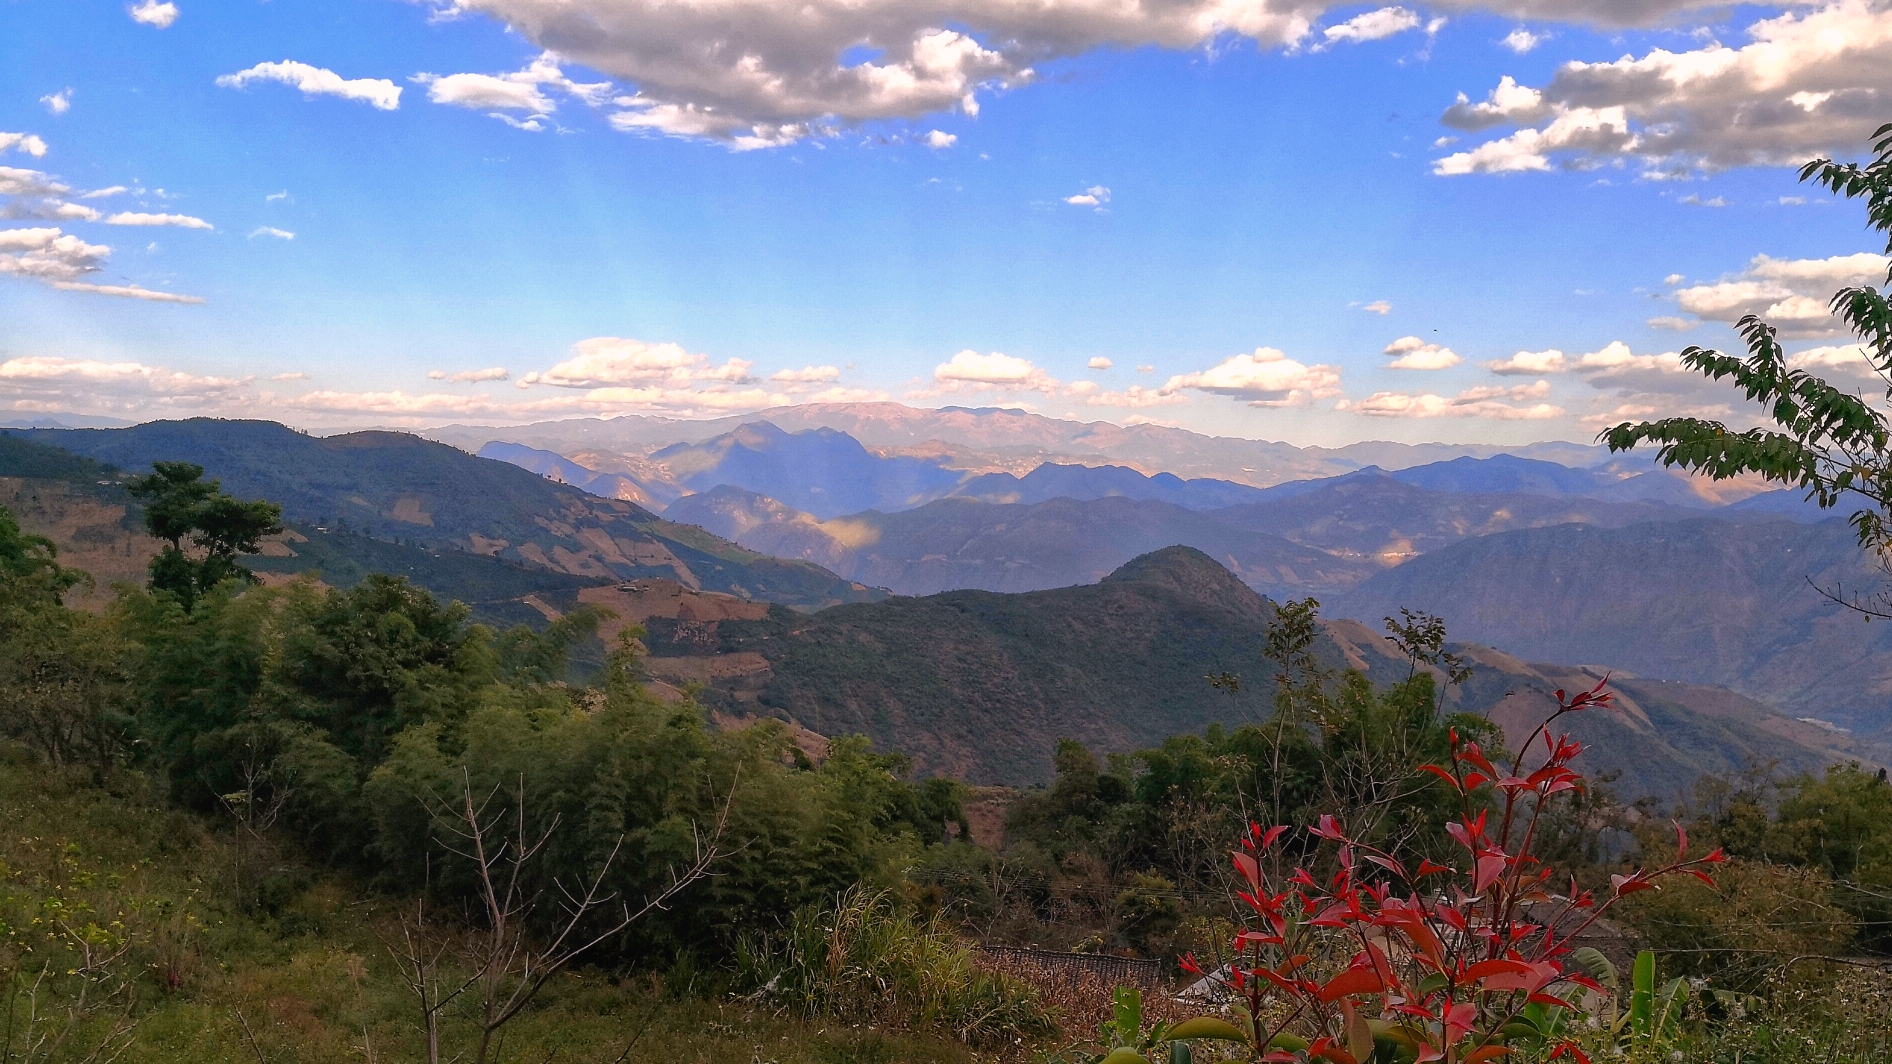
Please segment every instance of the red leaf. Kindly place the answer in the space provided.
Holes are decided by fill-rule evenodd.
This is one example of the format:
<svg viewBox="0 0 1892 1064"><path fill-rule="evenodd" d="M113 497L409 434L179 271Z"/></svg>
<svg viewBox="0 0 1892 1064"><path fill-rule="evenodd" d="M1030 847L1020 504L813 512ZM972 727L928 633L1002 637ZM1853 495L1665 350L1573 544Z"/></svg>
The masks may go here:
<svg viewBox="0 0 1892 1064"><path fill-rule="evenodd" d="M1462 1064L1480 1064L1484 1061L1508 1055L1515 1051L1512 1047L1500 1045L1490 1045L1472 1051L1461 1058Z"/></svg>
<svg viewBox="0 0 1892 1064"><path fill-rule="evenodd" d="M1348 995L1381 993L1385 988L1381 975L1369 967L1355 967L1340 973L1321 987L1318 994L1321 1001L1329 1003Z"/></svg>
<svg viewBox="0 0 1892 1064"><path fill-rule="evenodd" d="M1261 875L1258 863L1255 858L1247 854L1235 851L1232 856L1235 867L1245 880L1258 892L1261 888Z"/></svg>

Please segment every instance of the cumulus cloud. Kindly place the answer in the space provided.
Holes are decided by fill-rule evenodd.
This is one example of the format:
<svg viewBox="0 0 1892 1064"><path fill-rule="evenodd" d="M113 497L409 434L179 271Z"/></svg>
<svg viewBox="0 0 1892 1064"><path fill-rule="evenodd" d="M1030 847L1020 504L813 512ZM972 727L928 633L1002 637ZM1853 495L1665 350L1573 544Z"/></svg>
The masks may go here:
<svg viewBox="0 0 1892 1064"><path fill-rule="evenodd" d="M1427 342L1416 336L1406 336L1394 341L1383 350L1383 354L1400 356L1388 364L1388 368L1412 370L1437 370L1450 368L1461 363L1464 359L1450 349L1438 344Z"/></svg>
<svg viewBox="0 0 1892 1064"><path fill-rule="evenodd" d="M659 382L675 387L697 382L746 383L754 362L731 358L719 366L711 365L708 355L691 353L675 343L648 343L639 340L614 337L595 337L575 343L573 357L542 372L529 372L515 383L523 389L537 384L576 389Z"/></svg>
<svg viewBox="0 0 1892 1064"><path fill-rule="evenodd" d="M121 226L165 226L209 230L214 228L211 224L201 218L180 214L162 213L122 212L105 218L105 224Z"/></svg>
<svg viewBox="0 0 1892 1064"><path fill-rule="evenodd" d="M1100 210L1111 200L1111 190L1107 187L1099 185L1090 187L1078 194L1064 198L1064 202L1071 205L1092 207Z"/></svg>
<svg viewBox="0 0 1892 1064"><path fill-rule="evenodd" d="M1529 53L1546 40L1547 36L1534 33L1522 26L1513 30L1505 37L1499 43L1516 54L1521 55Z"/></svg>
<svg viewBox="0 0 1892 1064"><path fill-rule="evenodd" d="M132 412L152 410L181 412L214 410L246 403L253 378L206 376L130 361L108 361L47 356L23 356L0 362L0 400L17 409L84 409Z"/></svg>
<svg viewBox="0 0 1892 1064"><path fill-rule="evenodd" d="M1373 417L1426 419L1443 417L1500 420L1539 420L1560 417L1565 413L1564 408L1545 402L1530 402L1548 397L1551 388L1547 380L1513 387L1473 387L1450 397L1429 393L1378 392L1358 401L1342 400L1335 408Z"/></svg>
<svg viewBox="0 0 1892 1064"><path fill-rule="evenodd" d="M1795 9L1746 27L1747 43L1735 49L1712 40L1697 49L1679 52L1659 49L1609 62L1564 64L1541 90L1520 85L1507 75L1481 104L1462 97L1442 116L1445 124L1469 130L1504 124L1523 126L1509 135L1436 161L1436 174L1505 173L1636 159L1654 176L1679 169L1794 164L1819 155L1856 151L1892 108L1892 6L1875 0L1836 0L1819 7Z"/></svg>
<svg viewBox="0 0 1892 1064"><path fill-rule="evenodd" d="M1540 375L1564 372L1570 365L1563 352L1553 349L1537 352L1519 351L1507 359L1485 363L1485 368L1498 375Z"/></svg>
<svg viewBox="0 0 1892 1064"><path fill-rule="evenodd" d="M950 361L937 365L932 376L938 388L948 392L964 390L1028 390L1054 394L1060 386L1058 382L1028 360L995 352L984 355L969 349L954 354Z"/></svg>
<svg viewBox="0 0 1892 1064"><path fill-rule="evenodd" d="M432 370L427 375L430 380L445 380L455 383L476 383L510 379L510 372L502 367L491 367L489 368L449 373L443 370Z"/></svg>
<svg viewBox="0 0 1892 1064"><path fill-rule="evenodd" d="M1867 356L1865 348L1857 344L1817 347L1790 355L1786 361L1788 369L1805 371L1824 378L1845 380L1849 378L1883 385L1887 383Z"/></svg>
<svg viewBox="0 0 1892 1064"><path fill-rule="evenodd" d="M1685 331L1696 327L1700 322L1673 316L1664 315L1647 319L1646 324L1652 328L1675 331Z"/></svg>
<svg viewBox="0 0 1892 1064"><path fill-rule="evenodd" d="M86 192L80 195L80 199L91 199L104 198L122 194L128 191L127 187L122 185L115 185Z"/></svg>
<svg viewBox="0 0 1892 1064"><path fill-rule="evenodd" d="M1383 316L1389 314L1393 308L1391 303L1385 300L1378 300L1360 305L1361 310Z"/></svg>
<svg viewBox="0 0 1892 1064"><path fill-rule="evenodd" d="M559 57L550 51L543 53L524 69L508 74L496 75L461 73L442 76L429 73L416 74L410 80L427 87L430 100L435 103L491 112L491 116L517 128L538 132L546 128L547 117L557 110L557 103L545 90L556 90L596 107L610 99L612 86L609 82L579 83L568 78L561 69ZM530 117L522 120L509 115L506 111L530 111Z"/></svg>
<svg viewBox="0 0 1892 1064"><path fill-rule="evenodd" d="M1236 355L1205 371L1172 376L1159 391L1167 396L1189 390L1206 392L1246 400L1251 406L1266 407L1292 406L1340 394L1340 373L1337 367L1325 365L1304 365L1276 349L1263 347L1250 354Z"/></svg>
<svg viewBox="0 0 1892 1064"><path fill-rule="evenodd" d="M260 236L266 236L287 241L293 241L296 235L294 232L270 226L261 226L249 233L249 238L253 239Z"/></svg>
<svg viewBox="0 0 1892 1064"><path fill-rule="evenodd" d="M1892 261L1882 254L1860 253L1819 259L1778 259L1758 254L1742 272L1713 283L1679 288L1672 294L1681 310L1705 320L1732 322L1748 314L1757 314L1788 338L1842 335L1845 325L1830 313L1828 301L1838 289L1849 286L1885 284Z"/></svg>
<svg viewBox="0 0 1892 1064"><path fill-rule="evenodd" d="M221 87L242 88L255 81L272 81L296 87L307 97L319 95L332 95L369 104L377 109L390 111L398 109L402 88L387 79L344 79L333 71L297 61L286 60L279 62L265 62L239 72L217 77L216 84Z"/></svg>
<svg viewBox="0 0 1892 1064"><path fill-rule="evenodd" d="M39 102L53 115L62 115L70 109L73 90L69 87L59 92L45 95L39 98Z"/></svg>
<svg viewBox="0 0 1892 1064"><path fill-rule="evenodd" d="M43 157L48 149L45 141L36 135L22 133L0 132L0 151L17 150L36 158Z"/></svg>
<svg viewBox="0 0 1892 1064"><path fill-rule="evenodd" d="M175 3L156 0L140 0L140 2L128 8L128 13L133 20L139 23L161 29L167 28L174 23L181 13Z"/></svg>
<svg viewBox="0 0 1892 1064"><path fill-rule="evenodd" d="M770 375L769 381L789 383L823 383L838 380L842 371L837 367L829 365L803 367L799 369L782 369Z"/></svg>
<svg viewBox="0 0 1892 1064"><path fill-rule="evenodd" d="M1112 369L1115 364L1111 359L1101 356L1096 356L1089 359L1087 363L1087 369L1100 371Z"/></svg>
<svg viewBox="0 0 1892 1064"><path fill-rule="evenodd" d="M69 191L67 186L38 171L0 166L0 195L16 197L58 197Z"/></svg>
<svg viewBox="0 0 1892 1064"><path fill-rule="evenodd" d="M937 149L943 149L950 148L957 144L958 136L935 129L928 132L924 140L925 144L930 148Z"/></svg>
<svg viewBox="0 0 1892 1064"><path fill-rule="evenodd" d="M1338 43L1356 43L1379 40L1419 27L1422 23L1417 13L1404 7L1390 6L1357 15L1343 22L1322 29L1322 41L1316 48L1326 48Z"/></svg>
<svg viewBox="0 0 1892 1064"><path fill-rule="evenodd" d="M0 217L11 219L34 219L60 221L72 220L87 221L97 221L102 217L101 212L87 206L55 199L54 198L17 200L0 209Z"/></svg>
<svg viewBox="0 0 1892 1064"><path fill-rule="evenodd" d="M112 251L108 246L87 244L78 237L63 233L59 228L27 228L23 229L0 230L0 272L50 281L71 281L101 269Z"/></svg>

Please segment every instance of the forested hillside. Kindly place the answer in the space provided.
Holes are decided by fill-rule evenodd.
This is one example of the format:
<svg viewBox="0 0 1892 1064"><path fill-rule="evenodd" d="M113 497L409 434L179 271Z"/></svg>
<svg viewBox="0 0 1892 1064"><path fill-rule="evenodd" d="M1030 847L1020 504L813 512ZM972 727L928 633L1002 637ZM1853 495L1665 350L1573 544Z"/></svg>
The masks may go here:
<svg viewBox="0 0 1892 1064"><path fill-rule="evenodd" d="M357 532L401 543L466 551L598 580L660 575L715 590L805 606L873 598L876 594L807 563L775 559L731 544L694 528L665 522L633 503L594 496L502 462L476 458L453 448L401 433L363 432L318 439L270 422L196 419L103 430L33 430L26 437L130 470L147 469L154 460L185 461L201 465L235 494L279 500L290 520L318 527Z"/></svg>

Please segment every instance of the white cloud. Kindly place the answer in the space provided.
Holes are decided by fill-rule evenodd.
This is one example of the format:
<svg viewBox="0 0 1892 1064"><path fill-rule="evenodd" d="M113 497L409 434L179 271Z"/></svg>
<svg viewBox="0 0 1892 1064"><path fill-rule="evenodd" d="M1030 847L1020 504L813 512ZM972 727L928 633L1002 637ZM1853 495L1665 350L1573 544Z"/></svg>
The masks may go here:
<svg viewBox="0 0 1892 1064"><path fill-rule="evenodd" d="M387 79L344 79L333 71L297 61L286 60L279 62L265 62L234 74L220 76L215 80L218 87L241 88L254 81L273 81L296 87L306 96L332 95L369 104L378 109L390 111L398 109L402 88Z"/></svg>
<svg viewBox="0 0 1892 1064"><path fill-rule="evenodd" d="M167 226L208 230L214 228L211 224L202 219L187 215L164 213L121 212L105 218L105 224L121 226Z"/></svg>
<svg viewBox="0 0 1892 1064"><path fill-rule="evenodd" d="M1863 346L1847 345L1817 347L1790 355L1785 361L1789 369L1805 371L1825 378L1848 377L1882 384L1886 383L1869 359Z"/></svg>
<svg viewBox="0 0 1892 1064"><path fill-rule="evenodd" d="M1716 208L1726 207L1728 203L1723 197L1719 196L1705 199L1697 194L1689 194L1678 199L1678 203L1689 205Z"/></svg>
<svg viewBox="0 0 1892 1064"><path fill-rule="evenodd" d="M59 92L46 95L39 98L39 102L45 107L48 112L56 116L65 114L70 108L73 90L69 87Z"/></svg>
<svg viewBox="0 0 1892 1064"><path fill-rule="evenodd" d="M938 149L947 149L957 144L958 136L935 129L927 133L924 142L929 148Z"/></svg>
<svg viewBox="0 0 1892 1064"><path fill-rule="evenodd" d="M1323 42L1317 48L1330 47L1337 43L1356 43L1379 40L1419 27L1422 21L1415 12L1403 7L1391 6L1364 13L1322 30Z"/></svg>
<svg viewBox="0 0 1892 1064"><path fill-rule="evenodd" d="M1102 205L1109 202L1111 198L1111 190L1107 187L1100 185L1087 188L1084 192L1065 198L1064 202L1072 205L1093 207L1102 210Z"/></svg>
<svg viewBox="0 0 1892 1064"><path fill-rule="evenodd" d="M22 133L0 132L0 153L10 149L20 151L36 158L43 157L48 149L45 141L36 135Z"/></svg>
<svg viewBox="0 0 1892 1064"><path fill-rule="evenodd" d="M1561 112L1543 129L1526 128L1512 135L1436 160L1432 171L1443 176L1483 173L1497 174L1553 170L1550 154L1558 152L1587 152L1604 154L1634 150L1640 139L1631 132L1624 107L1603 108L1574 108Z"/></svg>
<svg viewBox="0 0 1892 1064"><path fill-rule="evenodd" d="M1100 371L1112 369L1115 363L1110 359L1102 356L1095 356L1088 360L1086 368L1092 370L1096 370Z"/></svg>
<svg viewBox="0 0 1892 1064"><path fill-rule="evenodd" d="M1155 366L1147 364L1143 364L1135 367L1136 372L1140 374L1149 374L1155 372Z"/></svg>
<svg viewBox="0 0 1892 1064"><path fill-rule="evenodd" d="M95 221L101 219L101 213L93 208L56 199L28 199L14 201L0 211L0 217L12 219L36 219L60 221L72 220Z"/></svg>
<svg viewBox="0 0 1892 1064"><path fill-rule="evenodd" d="M272 203L285 201L290 198L290 194L287 190L283 190L276 193L266 194L265 198L266 202Z"/></svg>
<svg viewBox="0 0 1892 1064"><path fill-rule="evenodd" d="M490 416L504 414L508 408L483 397L468 395L437 393L413 395L397 390L382 392L347 392L328 390L317 390L283 400L284 404L292 408L311 411L405 415L423 414L473 416Z"/></svg>
<svg viewBox="0 0 1892 1064"><path fill-rule="evenodd" d="M432 370L427 375L430 380L445 380L455 383L476 383L510 379L510 372L502 367L491 367L489 368L449 373L443 370Z"/></svg>
<svg viewBox="0 0 1892 1064"><path fill-rule="evenodd" d="M1696 285L1673 292L1679 308L1704 320L1732 322L1748 314L1757 314L1787 337L1807 337L1843 334L1845 325L1830 313L1827 300L1841 287L1884 284L1892 261L1882 254L1860 253L1819 259L1778 259L1763 255L1756 256L1742 272L1711 284Z"/></svg>
<svg viewBox="0 0 1892 1064"><path fill-rule="evenodd" d="M1683 274L1677 273L1672 273L1664 278L1664 284L1672 287L1680 284L1687 279Z"/></svg>
<svg viewBox="0 0 1892 1064"><path fill-rule="evenodd" d="M556 111L558 105L544 90L555 89L593 106L603 105L610 97L612 87L609 82L575 83L563 73L558 56L549 51L543 53L523 70L503 75L464 73L442 76L426 73L414 75L411 80L428 88L429 98L434 103L495 112L489 115L516 128L537 132L546 129L549 115ZM527 111L531 116L521 121L504 111Z"/></svg>
<svg viewBox="0 0 1892 1064"><path fill-rule="evenodd" d="M576 389L661 381L675 387L703 381L747 383L753 362L732 358L722 365L712 366L707 355L690 353L675 343L650 344L640 340L599 336L576 343L573 357L544 371L528 373L516 382L522 389L537 384Z"/></svg>
<svg viewBox="0 0 1892 1064"><path fill-rule="evenodd" d="M272 375L267 380L278 382L301 380L309 379L309 374L302 372L285 372Z"/></svg>
<svg viewBox="0 0 1892 1064"><path fill-rule="evenodd" d="M267 236L287 241L293 241L296 235L294 232L270 226L261 226L251 232L248 238L253 239L259 236Z"/></svg>
<svg viewBox="0 0 1892 1064"><path fill-rule="evenodd" d="M0 229L0 273L29 277L49 281L73 281L86 274L101 270L112 250L107 246L87 244L78 237L62 233L59 228Z"/></svg>
<svg viewBox="0 0 1892 1064"><path fill-rule="evenodd" d="M61 290L88 293L158 302L199 305L207 302L201 297L148 289L135 285L101 285L81 282L55 281L53 287Z"/></svg>
<svg viewBox="0 0 1892 1064"><path fill-rule="evenodd" d="M1246 39L1266 48L1373 38L1418 21L1401 7L1384 8L1316 33L1314 23L1331 4L1314 0L1166 0L1162 3L1124 3L1117 0L905 0L863 4L855 0L800 0L792 4L740 3L733 0L433 0L443 15L484 13L543 48L638 88L611 120L618 129L716 139L737 148L768 147L878 119L913 119L954 109L976 114L981 96L1031 82L1035 65L1101 48L1222 49L1233 39ZM1616 26L1657 24L1705 0L1442 0L1442 10L1486 10L1511 19Z"/></svg>
<svg viewBox="0 0 1892 1064"><path fill-rule="evenodd" d="M768 379L775 382L794 383L822 383L838 380L842 371L837 367L829 365L803 367L799 370L783 369L771 374Z"/></svg>
<svg viewBox="0 0 1892 1064"><path fill-rule="evenodd" d="M1416 336L1406 336L1394 341L1383 350L1383 354L1401 356L1388 364L1388 368L1414 370L1437 370L1450 368L1461 363L1464 359L1450 349L1435 343L1429 343Z"/></svg>
<svg viewBox="0 0 1892 1064"><path fill-rule="evenodd" d="M1651 328L1675 331L1686 331L1697 326L1701 322L1674 316L1663 315L1647 319L1646 324Z"/></svg>
<svg viewBox="0 0 1892 1064"><path fill-rule="evenodd" d="M67 186L38 171L0 166L0 195L17 196L58 196L70 191Z"/></svg>
<svg viewBox="0 0 1892 1064"><path fill-rule="evenodd" d="M244 404L253 379L206 376L130 361L112 362L51 356L23 356L0 362L0 400L16 409L107 410L117 412L151 411L165 413L198 412Z"/></svg>
<svg viewBox="0 0 1892 1064"><path fill-rule="evenodd" d="M92 199L108 197L125 193L129 190L123 185L116 185L86 192L80 195L80 199Z"/></svg>
<svg viewBox="0 0 1892 1064"><path fill-rule="evenodd" d="M1095 391L1085 396L1085 403L1090 406L1125 408L1144 408L1157 406L1185 404L1189 402L1188 396L1183 393L1132 385L1120 391Z"/></svg>
<svg viewBox="0 0 1892 1064"><path fill-rule="evenodd" d="M1534 33L1522 26L1513 30L1498 43L1520 56L1529 53L1546 40L1548 36Z"/></svg>
<svg viewBox="0 0 1892 1064"><path fill-rule="evenodd" d="M1060 383L1028 360L999 353L980 354L971 350L964 350L954 355L950 361L937 365L932 376L942 390L951 392L969 388L973 390L1029 390L1054 394Z"/></svg>
<svg viewBox="0 0 1892 1064"><path fill-rule="evenodd" d="M1562 373L1570 366L1563 352L1553 349L1537 352L1519 351L1507 359L1485 363L1485 367L1493 373L1501 375L1537 375Z"/></svg>
<svg viewBox="0 0 1892 1064"><path fill-rule="evenodd" d="M1390 313L1393 308L1391 303L1385 300L1377 300L1360 306L1361 310L1384 316Z"/></svg>
<svg viewBox="0 0 1892 1064"><path fill-rule="evenodd" d="M1205 371L1172 376L1162 387L1161 394L1173 395L1185 390L1201 391L1242 399L1257 407L1276 407L1296 405L1340 394L1340 373L1337 367L1325 365L1305 365L1272 348L1259 348L1251 354L1236 355Z"/></svg>
<svg viewBox="0 0 1892 1064"><path fill-rule="evenodd" d="M1507 76L1484 104L1470 104L1463 98L1443 115L1446 124L1471 129L1506 123L1525 125L1513 134L1437 162L1435 172L1445 174L1551 169L1553 154L1563 156L1562 165L1585 166L1627 157L1643 161L1652 177L1675 169L1794 164L1822 154L1856 152L1892 108L1892 6L1876 0L1833 0L1820 7L1796 8L1746 27L1749 43L1733 49L1711 39L1699 49L1677 52L1659 49L1609 62L1564 64L1541 91L1522 87Z"/></svg>
<svg viewBox="0 0 1892 1064"><path fill-rule="evenodd" d="M1498 420L1541 420L1563 416L1564 408L1540 401L1526 406L1511 405L1546 398L1550 390L1548 382L1541 380L1533 384L1510 387L1473 387L1451 397L1428 393L1377 392L1359 401L1343 400L1336 405L1336 409L1374 417L1427 419L1444 417Z"/></svg>
<svg viewBox="0 0 1892 1064"><path fill-rule="evenodd" d="M128 9L128 13L133 20L139 23L161 29L167 28L175 22L180 13L175 3L152 0L142 0Z"/></svg>

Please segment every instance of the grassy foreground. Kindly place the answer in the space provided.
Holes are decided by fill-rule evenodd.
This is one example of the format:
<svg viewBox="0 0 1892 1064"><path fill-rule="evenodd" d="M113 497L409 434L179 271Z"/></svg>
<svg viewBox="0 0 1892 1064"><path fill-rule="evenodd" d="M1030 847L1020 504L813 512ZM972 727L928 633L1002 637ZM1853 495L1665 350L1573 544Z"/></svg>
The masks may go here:
<svg viewBox="0 0 1892 1064"><path fill-rule="evenodd" d="M99 786L0 751L0 927L7 965L19 973L4 1036L9 1060L116 1060L170 1064L423 1061L418 1009L384 943L397 933L397 901L271 853L240 852L226 827L166 808L130 773ZM508 1029L500 1059L522 1063L734 1062L787 1064L894 1061L959 1062L978 1058L959 1044L833 1023L801 1022L742 1005L698 974L680 969L619 982L593 969L561 977ZM450 1059L472 1035L468 1016L450 1010L443 1029L444 1057ZM231 903L239 874L259 886L265 904L248 913ZM75 1012L76 989L90 971L90 1008Z"/></svg>

